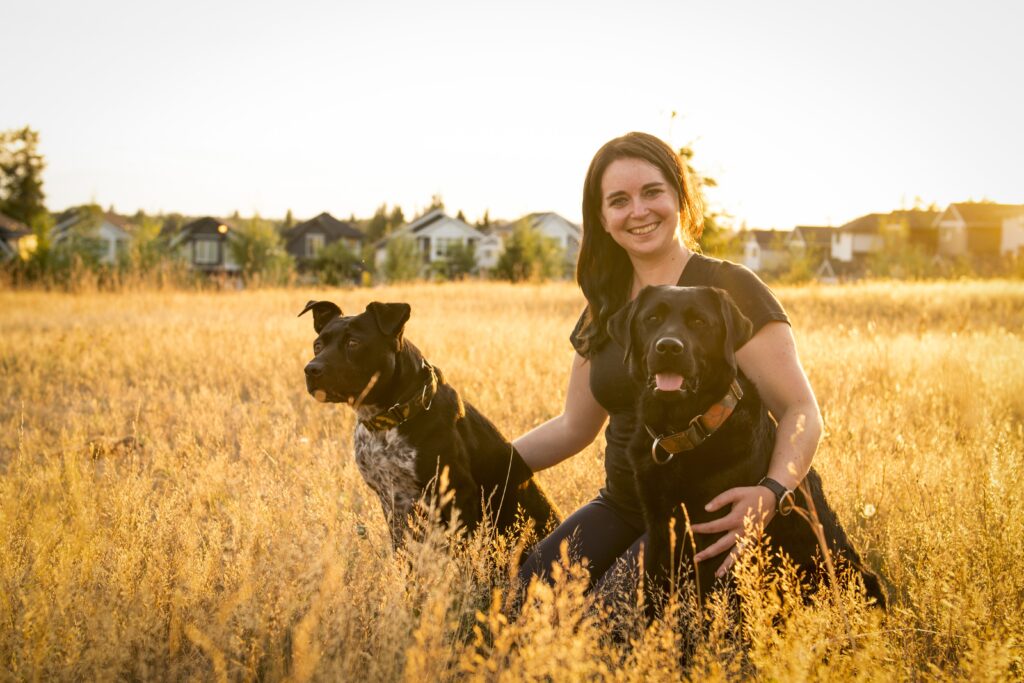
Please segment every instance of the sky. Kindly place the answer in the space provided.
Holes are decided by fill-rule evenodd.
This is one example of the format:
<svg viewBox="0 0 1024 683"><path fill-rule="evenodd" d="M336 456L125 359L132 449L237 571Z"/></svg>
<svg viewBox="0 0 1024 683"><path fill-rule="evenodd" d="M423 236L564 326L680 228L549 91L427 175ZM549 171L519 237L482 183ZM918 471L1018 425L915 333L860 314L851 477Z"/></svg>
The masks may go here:
<svg viewBox="0 0 1024 683"><path fill-rule="evenodd" d="M707 198L737 226L789 229L796 225L839 225L866 213L981 198L1024 204L1024 4L1019 2L815 1L584 1L284 2L0 0L7 66L0 91L0 130L29 126L39 131L46 162L44 187L51 210L92 201L119 211L281 217L290 209L298 220L327 211L340 218L369 216L380 204L399 205L411 217L440 192L450 213L511 219L533 211L556 211L578 222L583 179L593 153L610 138L638 129L694 150L693 166L718 182Z"/></svg>

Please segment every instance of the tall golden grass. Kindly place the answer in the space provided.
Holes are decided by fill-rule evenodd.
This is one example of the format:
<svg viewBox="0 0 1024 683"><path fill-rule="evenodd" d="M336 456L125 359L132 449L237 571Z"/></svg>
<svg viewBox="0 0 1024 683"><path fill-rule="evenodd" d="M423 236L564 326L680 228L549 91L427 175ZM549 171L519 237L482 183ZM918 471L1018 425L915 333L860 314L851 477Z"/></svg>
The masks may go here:
<svg viewBox="0 0 1024 683"><path fill-rule="evenodd" d="M442 533L430 532L395 556L377 502L353 466L351 410L314 403L305 390L301 369L311 354L311 320L295 316L307 300L329 298L354 313L372 299L409 301L414 308L407 334L463 393L509 435L516 436L560 411L572 352L566 338L583 302L572 285L446 284L361 290L212 293L132 292L112 294L0 293L0 679L432 680L1003 680L1024 677L1024 288L1019 282L964 282L779 289L794 322L801 355L823 408L827 431L815 462L845 526L868 560L887 577L893 608L885 615L864 606L850 585L797 601L792 575L763 572L764 554L751 551L736 569L742 613L717 598L700 614L683 601L672 618L645 628L634 599L601 605L583 592L582 568L570 562L556 572L554 585L533 585L514 619L508 609L508 548L477 536L449 553ZM600 445L539 476L564 512L588 500L603 482Z"/></svg>

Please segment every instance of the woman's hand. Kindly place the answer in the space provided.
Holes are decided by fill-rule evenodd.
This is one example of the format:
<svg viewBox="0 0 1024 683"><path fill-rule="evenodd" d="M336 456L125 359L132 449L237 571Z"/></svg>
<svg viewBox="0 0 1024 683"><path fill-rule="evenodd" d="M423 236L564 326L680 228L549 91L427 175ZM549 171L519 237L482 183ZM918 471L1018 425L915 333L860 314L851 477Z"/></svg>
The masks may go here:
<svg viewBox="0 0 1024 683"><path fill-rule="evenodd" d="M733 549L716 572L716 577L724 576L735 561L738 552L744 545L738 542L746 536L744 518L750 516L754 518L753 530L757 533L764 529L774 516L777 504L774 493L766 487L761 486L734 487L717 496L704 507L706 511L713 512L731 504L731 510L725 516L709 522L692 525L692 532L699 534L713 534L725 532L717 541L697 554L694 559L698 563L717 556L728 550Z"/></svg>

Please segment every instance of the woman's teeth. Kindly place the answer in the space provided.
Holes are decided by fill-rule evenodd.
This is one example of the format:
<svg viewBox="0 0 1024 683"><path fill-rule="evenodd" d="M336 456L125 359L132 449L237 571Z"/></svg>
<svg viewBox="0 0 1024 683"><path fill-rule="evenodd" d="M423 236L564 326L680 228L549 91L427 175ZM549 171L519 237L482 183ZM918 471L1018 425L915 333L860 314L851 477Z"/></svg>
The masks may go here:
<svg viewBox="0 0 1024 683"><path fill-rule="evenodd" d="M658 227L658 223L655 222L644 226L636 227L638 228L629 229L628 232L633 235L644 235L648 234L652 232Z"/></svg>

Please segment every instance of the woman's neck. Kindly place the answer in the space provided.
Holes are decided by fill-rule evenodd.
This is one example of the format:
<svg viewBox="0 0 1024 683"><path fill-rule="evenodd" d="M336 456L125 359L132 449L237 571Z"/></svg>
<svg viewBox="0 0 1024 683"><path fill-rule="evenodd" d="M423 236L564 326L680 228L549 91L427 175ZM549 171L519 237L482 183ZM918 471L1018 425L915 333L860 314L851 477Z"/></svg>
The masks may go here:
<svg viewBox="0 0 1024 683"><path fill-rule="evenodd" d="M652 258L643 260L631 259L634 273L630 295L631 301L645 286L666 285L676 285L692 253L685 245L679 242L674 242L672 248Z"/></svg>

